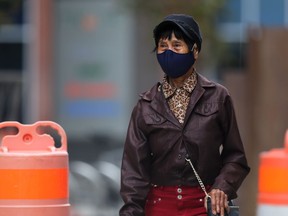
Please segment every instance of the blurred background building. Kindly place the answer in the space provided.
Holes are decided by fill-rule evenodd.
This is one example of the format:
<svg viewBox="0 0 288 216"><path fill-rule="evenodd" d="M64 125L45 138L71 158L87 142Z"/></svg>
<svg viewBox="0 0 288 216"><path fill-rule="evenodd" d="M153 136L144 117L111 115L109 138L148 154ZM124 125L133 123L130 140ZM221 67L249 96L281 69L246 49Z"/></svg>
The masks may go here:
<svg viewBox="0 0 288 216"><path fill-rule="evenodd" d="M14 120L24 123L32 123L39 120L51 120L61 124L67 133L70 158L70 197L74 216L110 216L117 215L121 202L119 195L119 170L122 150L131 111L138 98L138 94L149 88L163 76L152 51L154 47L152 32L154 26L168 13L190 13L199 21L204 39L203 46L197 67L199 72L227 86L233 96L240 129L252 170L239 192L239 197L236 201L241 207L241 215L256 216L257 200L258 156L261 151L282 146L284 133L288 126L288 98L286 94L288 90L288 63L286 59L288 55L288 0L271 1L267 0L201 0L189 1L155 0L151 1L137 0L132 1L102 0L0 0L0 121Z"/></svg>

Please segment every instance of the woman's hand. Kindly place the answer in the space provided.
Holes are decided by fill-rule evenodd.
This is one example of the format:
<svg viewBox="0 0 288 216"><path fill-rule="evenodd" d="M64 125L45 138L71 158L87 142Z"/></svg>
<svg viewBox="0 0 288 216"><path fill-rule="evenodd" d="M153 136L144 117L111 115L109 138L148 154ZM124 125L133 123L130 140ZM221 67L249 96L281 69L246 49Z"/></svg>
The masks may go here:
<svg viewBox="0 0 288 216"><path fill-rule="evenodd" d="M225 214L225 209L228 209L228 197L224 192L219 189L212 189L209 194L211 197L211 206L213 215L220 214L220 216L224 216Z"/></svg>

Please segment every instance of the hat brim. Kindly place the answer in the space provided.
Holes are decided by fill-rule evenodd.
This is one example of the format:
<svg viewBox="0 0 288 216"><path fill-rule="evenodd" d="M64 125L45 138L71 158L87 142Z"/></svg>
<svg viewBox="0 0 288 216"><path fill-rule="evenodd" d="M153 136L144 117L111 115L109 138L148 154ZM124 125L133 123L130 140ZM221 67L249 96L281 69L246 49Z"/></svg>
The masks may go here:
<svg viewBox="0 0 288 216"><path fill-rule="evenodd" d="M164 20L154 28L153 33L154 33L154 37L159 34L160 31L165 27L171 25L176 25L191 41L195 41L197 44L197 45L200 52L201 46L201 42L199 38L199 36L192 28L191 31L195 37L191 37L191 33L188 32L179 22L172 20ZM196 39L197 41L194 40Z"/></svg>

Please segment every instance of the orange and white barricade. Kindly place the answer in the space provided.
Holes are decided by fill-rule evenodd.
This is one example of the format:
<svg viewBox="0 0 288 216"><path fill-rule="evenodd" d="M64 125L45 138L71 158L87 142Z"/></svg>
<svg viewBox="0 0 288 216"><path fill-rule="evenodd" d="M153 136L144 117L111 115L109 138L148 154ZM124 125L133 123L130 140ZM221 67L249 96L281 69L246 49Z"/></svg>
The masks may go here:
<svg viewBox="0 0 288 216"><path fill-rule="evenodd" d="M69 173L67 145L67 140L65 132L62 127L55 123L50 121L42 121L29 125L24 125L17 122L8 121L0 123L0 129L7 127L15 127L19 132L14 135L4 135L0 147L0 216L68 216L70 208L69 199L68 179ZM37 129L42 126L44 127L48 126L57 131L61 138L61 147L55 147L55 140L48 134L38 134Z"/></svg>
<svg viewBox="0 0 288 216"><path fill-rule="evenodd" d="M261 153L260 155L259 174L258 199L257 216L288 216L288 130L287 130L284 141L284 149L273 149L270 151Z"/></svg>

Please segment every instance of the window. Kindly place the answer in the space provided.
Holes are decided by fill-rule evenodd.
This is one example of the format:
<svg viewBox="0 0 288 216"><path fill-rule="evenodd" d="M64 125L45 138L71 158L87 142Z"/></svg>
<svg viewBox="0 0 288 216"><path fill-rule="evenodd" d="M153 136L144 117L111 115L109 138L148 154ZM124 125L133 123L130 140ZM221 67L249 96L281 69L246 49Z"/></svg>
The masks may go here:
<svg viewBox="0 0 288 216"><path fill-rule="evenodd" d="M241 0L227 0L227 2L224 8L220 11L219 18L219 22L222 23L230 23L241 22Z"/></svg>
<svg viewBox="0 0 288 216"><path fill-rule="evenodd" d="M274 1L268 0L261 0L260 3L260 21L262 25L267 26L283 26L284 24L284 0L278 0Z"/></svg>

